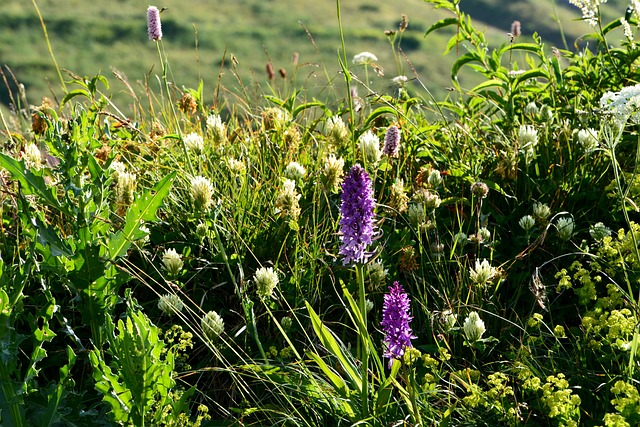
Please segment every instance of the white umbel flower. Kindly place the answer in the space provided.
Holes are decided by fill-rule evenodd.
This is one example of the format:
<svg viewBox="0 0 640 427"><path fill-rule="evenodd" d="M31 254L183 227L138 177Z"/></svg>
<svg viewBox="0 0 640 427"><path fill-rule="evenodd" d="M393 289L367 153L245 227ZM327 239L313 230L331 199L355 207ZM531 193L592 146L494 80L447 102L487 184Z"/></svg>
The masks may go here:
<svg viewBox="0 0 640 427"><path fill-rule="evenodd" d="M379 60L378 59L373 53L368 52L365 51L358 54L353 57L353 64L360 65L368 65Z"/></svg>

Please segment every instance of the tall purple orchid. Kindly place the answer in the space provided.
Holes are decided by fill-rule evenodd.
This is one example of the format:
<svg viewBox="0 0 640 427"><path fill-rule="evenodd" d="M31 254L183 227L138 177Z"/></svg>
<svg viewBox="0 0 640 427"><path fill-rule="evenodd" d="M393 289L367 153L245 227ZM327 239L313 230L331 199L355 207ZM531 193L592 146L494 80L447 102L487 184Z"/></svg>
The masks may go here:
<svg viewBox="0 0 640 427"><path fill-rule="evenodd" d="M375 204L371 179L367 173L360 165L356 164L350 170L342 185L343 192L341 198L341 217L340 224L342 245L339 252L343 257L343 265L355 263L365 263L372 254L366 250L372 242L374 234L374 210Z"/></svg>
<svg viewBox="0 0 640 427"><path fill-rule="evenodd" d="M391 368L394 359L400 359L404 354L406 347L412 347L411 340L416 338L413 334L409 323L413 318L410 314L410 301L402 286L396 281L389 288L389 293L384 296L383 312L381 325L385 335L384 342L387 346L386 350L383 356L389 358L389 368Z"/></svg>

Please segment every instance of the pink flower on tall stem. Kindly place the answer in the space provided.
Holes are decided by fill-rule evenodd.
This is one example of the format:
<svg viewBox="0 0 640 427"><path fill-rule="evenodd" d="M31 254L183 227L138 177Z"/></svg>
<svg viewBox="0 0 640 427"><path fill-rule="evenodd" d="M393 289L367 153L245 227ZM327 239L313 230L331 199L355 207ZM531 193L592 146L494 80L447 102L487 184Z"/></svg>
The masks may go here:
<svg viewBox="0 0 640 427"><path fill-rule="evenodd" d="M157 41L162 38L162 33L160 16L160 12L157 7L153 6L149 6L147 11L148 33L150 40Z"/></svg>

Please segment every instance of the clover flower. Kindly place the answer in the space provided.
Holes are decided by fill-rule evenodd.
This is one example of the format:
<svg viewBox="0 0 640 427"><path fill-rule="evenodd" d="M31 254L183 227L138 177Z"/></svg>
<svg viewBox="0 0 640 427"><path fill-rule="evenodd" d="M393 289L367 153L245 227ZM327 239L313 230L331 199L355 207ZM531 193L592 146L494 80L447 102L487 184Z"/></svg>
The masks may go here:
<svg viewBox="0 0 640 427"><path fill-rule="evenodd" d="M538 143L538 132L533 126L529 125L522 125L519 127L517 140L519 144L525 152L526 159L529 159L533 157L535 153L535 148Z"/></svg>
<svg viewBox="0 0 640 427"><path fill-rule="evenodd" d="M288 178L294 181L298 182L303 178L306 173L306 169L301 165L298 162L292 161L287 166L284 171L284 175Z"/></svg>
<svg viewBox="0 0 640 427"><path fill-rule="evenodd" d="M208 129L212 132L215 143L220 143L225 141L226 137L226 125L222 120L221 116L217 114L207 116L206 123Z"/></svg>
<svg viewBox="0 0 640 427"><path fill-rule="evenodd" d="M474 182L471 187L471 191L473 195L482 199L487 197L489 190L488 185L482 182Z"/></svg>
<svg viewBox="0 0 640 427"><path fill-rule="evenodd" d="M358 54L353 57L353 64L360 65L368 65L379 60L378 59L374 54L365 51Z"/></svg>
<svg viewBox="0 0 640 427"><path fill-rule="evenodd" d="M360 146L363 153L367 162L376 163L381 159L380 142L378 136L374 134L371 130L368 130L359 137Z"/></svg>
<svg viewBox="0 0 640 427"><path fill-rule="evenodd" d="M442 177L440 171L436 169L432 169L429 173L427 180L427 182L431 188L435 188L439 187L442 182Z"/></svg>
<svg viewBox="0 0 640 427"><path fill-rule="evenodd" d="M214 311L210 311L203 316L201 320L201 326L203 334L211 340L217 339L224 331L224 322L222 318L218 313Z"/></svg>
<svg viewBox="0 0 640 427"><path fill-rule="evenodd" d="M585 151L591 151L595 149L599 144L598 138L597 131L591 128L581 129L577 132L577 140L579 144L583 147Z"/></svg>
<svg viewBox="0 0 640 427"><path fill-rule="evenodd" d="M389 288L389 293L384 296L383 310L382 317L381 326L385 335L384 342L387 346L383 357L389 358L389 368L391 368L394 359L400 359L404 354L405 348L412 347L411 340L417 338L413 334L409 324L413 318L410 314L410 301L402 286L396 281Z"/></svg>
<svg viewBox="0 0 640 427"><path fill-rule="evenodd" d="M391 192L389 205L400 213L407 211L409 198L405 193L404 185L404 181L400 178L396 178L390 188Z"/></svg>
<svg viewBox="0 0 640 427"><path fill-rule="evenodd" d="M392 78L391 81L392 83L401 87L403 87L408 81L408 77L404 75L399 75L399 76Z"/></svg>
<svg viewBox="0 0 640 427"><path fill-rule="evenodd" d="M168 293L170 294L161 295L157 305L160 310L166 315L170 315L175 314L182 311L184 305L178 295Z"/></svg>
<svg viewBox="0 0 640 427"><path fill-rule="evenodd" d="M149 6L147 10L148 36L150 40L157 41L162 38L162 33L160 15L160 11L154 6Z"/></svg>
<svg viewBox="0 0 640 427"><path fill-rule="evenodd" d="M22 157L25 161L25 165L29 168L40 169L42 165L43 159L42 153L36 144L30 141L24 148L24 152L22 153Z"/></svg>
<svg viewBox="0 0 640 427"><path fill-rule="evenodd" d="M543 222L551 215L551 211L548 205L547 205L543 203L534 203L533 208L533 215L536 220Z"/></svg>
<svg viewBox="0 0 640 427"><path fill-rule="evenodd" d="M374 210L375 204L371 179L367 173L360 165L356 164L350 170L342 185L343 190L340 209L341 213L340 228L341 233L340 238L342 243L339 254L343 256L343 264L365 263L371 255L366 249L372 242L374 234Z"/></svg>
<svg viewBox="0 0 640 427"><path fill-rule="evenodd" d="M556 228L558 232L558 237L563 240L566 241L570 240L573 235L574 226L574 222L573 218L569 217L563 217L558 219L556 224Z"/></svg>
<svg viewBox="0 0 640 427"><path fill-rule="evenodd" d="M271 266L267 268L263 267L256 271L254 278L254 282L257 288L256 294L263 300L269 299L273 296L273 292L279 283L279 279L277 274Z"/></svg>
<svg viewBox="0 0 640 427"><path fill-rule="evenodd" d="M597 241L600 241L606 237L611 235L611 229L605 226L602 222L599 222L595 224L589 229L589 232L592 238Z"/></svg>
<svg viewBox="0 0 640 427"><path fill-rule="evenodd" d="M192 132L183 137L184 143L187 149L196 153L197 154L201 154L204 150L204 141L201 135L194 132Z"/></svg>
<svg viewBox="0 0 640 427"><path fill-rule="evenodd" d="M117 203L122 206L128 206L132 204L134 199L134 194L136 186L137 180L136 175L128 172L122 172L117 175L118 177L115 191L116 195Z"/></svg>
<svg viewBox="0 0 640 427"><path fill-rule="evenodd" d="M326 188L330 191L337 191L343 180L343 175L344 161L342 158L338 158L333 154L329 154L325 160L325 163L323 169L323 182Z"/></svg>
<svg viewBox="0 0 640 427"><path fill-rule="evenodd" d="M481 319L477 312L473 311L467 317L463 325L463 329L468 341L471 343L478 341L482 336L486 330L484 322Z"/></svg>
<svg viewBox="0 0 640 427"><path fill-rule="evenodd" d="M166 250L163 255L163 265L165 269L170 275L174 276L179 273L183 266L183 262L180 256L175 249L171 248Z"/></svg>
<svg viewBox="0 0 640 427"><path fill-rule="evenodd" d="M343 120L340 116L332 116L327 120L326 131L327 129L327 134L332 140L335 144L340 145L343 141L347 139L349 132L347 127Z"/></svg>
<svg viewBox="0 0 640 427"><path fill-rule="evenodd" d="M475 264L475 268L470 268L470 278L472 282L479 286L484 286L488 282L496 275L497 271L495 267L491 266L489 262L485 259L481 262L476 258Z"/></svg>
<svg viewBox="0 0 640 427"><path fill-rule="evenodd" d="M191 187L190 192L195 204L196 208L202 210L206 210L210 206L212 202L213 186L209 179L202 176L195 176L191 181Z"/></svg>
<svg viewBox="0 0 640 427"><path fill-rule="evenodd" d="M293 220L297 220L300 214L301 210L299 206L299 200L301 196L297 193L295 180L286 179L276 199L276 213L278 214L290 216Z"/></svg>
<svg viewBox="0 0 640 427"><path fill-rule="evenodd" d="M398 157L400 137L401 138L400 132L397 126L390 126L387 130L384 141L384 145L382 151L384 154L390 157Z"/></svg>
<svg viewBox="0 0 640 427"><path fill-rule="evenodd" d="M528 233L535 225L535 220L533 216L529 215L525 215L520 219L518 223L520 227L524 229L524 231Z"/></svg>

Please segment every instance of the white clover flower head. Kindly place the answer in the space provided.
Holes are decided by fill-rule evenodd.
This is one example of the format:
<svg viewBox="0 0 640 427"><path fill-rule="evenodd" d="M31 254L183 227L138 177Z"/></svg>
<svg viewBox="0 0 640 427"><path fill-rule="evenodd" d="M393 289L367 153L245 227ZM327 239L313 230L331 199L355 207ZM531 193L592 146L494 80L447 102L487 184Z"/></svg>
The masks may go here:
<svg viewBox="0 0 640 427"><path fill-rule="evenodd" d="M427 210L434 210L439 207L441 203L441 199L437 193L429 191L425 191L423 197L423 201L424 205Z"/></svg>
<svg viewBox="0 0 640 427"><path fill-rule="evenodd" d="M550 210L549 206L543 203L534 203L533 208L533 217L541 221L545 221L551 214L551 210Z"/></svg>
<svg viewBox="0 0 640 427"><path fill-rule="evenodd" d="M589 232L592 238L597 241L600 241L606 237L611 235L611 229L605 226L602 222L599 222L590 227Z"/></svg>
<svg viewBox="0 0 640 427"><path fill-rule="evenodd" d="M256 272L253 279L257 289L256 293L260 299L266 300L273 297L273 293L279 282L279 279L277 274L272 267L264 268L266 267L260 267Z"/></svg>
<svg viewBox="0 0 640 427"><path fill-rule="evenodd" d="M353 58L353 64L360 65L368 65L370 64L378 61L378 59L373 53L367 52L366 51L355 55Z"/></svg>
<svg viewBox="0 0 640 427"><path fill-rule="evenodd" d="M422 224L426 222L427 218L427 214L423 204L421 203L413 203L409 206L407 214L409 222L413 228L419 229Z"/></svg>
<svg viewBox="0 0 640 427"><path fill-rule="evenodd" d="M442 181L442 177L440 171L435 169L434 169L432 170L431 170L427 179L427 182L431 188L437 188L441 185Z"/></svg>
<svg viewBox="0 0 640 427"><path fill-rule="evenodd" d="M230 171L237 175L241 175L242 174L246 171L246 167L245 163L239 160L232 158L228 158L227 161L227 165Z"/></svg>
<svg viewBox="0 0 640 427"><path fill-rule="evenodd" d="M190 192L195 205L196 209L201 210L207 210L212 203L213 186L210 180L205 177L201 176L195 176L191 181L191 187Z"/></svg>
<svg viewBox="0 0 640 427"><path fill-rule="evenodd" d="M485 227L483 227L478 230L478 234L483 242L485 242L489 241L491 237L491 232Z"/></svg>
<svg viewBox="0 0 640 427"><path fill-rule="evenodd" d="M300 213L299 200L301 195L297 193L295 181L286 178L276 200L276 213L289 216L296 221Z"/></svg>
<svg viewBox="0 0 640 427"><path fill-rule="evenodd" d="M487 197L489 191L489 187L485 183L481 182L474 182L471 186L471 191L473 195L482 199Z"/></svg>
<svg viewBox="0 0 640 427"><path fill-rule="evenodd" d="M126 172L126 165L123 163L119 161L114 161L110 164L109 168L112 172L111 171L111 176L117 184L117 182L120 174Z"/></svg>
<svg viewBox="0 0 640 427"><path fill-rule="evenodd" d="M490 280L494 278L497 272L496 268L491 266L489 262L485 259L480 262L480 260L476 259L475 264L475 268L470 268L470 278L473 283L479 286L483 286L487 284Z"/></svg>
<svg viewBox="0 0 640 427"><path fill-rule="evenodd" d="M206 123L208 129L212 132L215 142L223 142L226 138L226 125L222 120L221 116L217 114L207 116Z"/></svg>
<svg viewBox="0 0 640 427"><path fill-rule="evenodd" d="M209 227L206 223L200 222L196 227L195 233L198 238L199 238L201 242L203 240L208 236L209 232Z"/></svg>
<svg viewBox="0 0 640 427"><path fill-rule="evenodd" d="M210 311L204 315L201 320L201 328L204 335L211 340L216 340L224 331L224 320L216 311Z"/></svg>
<svg viewBox="0 0 640 427"><path fill-rule="evenodd" d="M532 101L526 105L524 109L524 114L530 116L534 116L538 114L539 112L539 108L535 102L536 101Z"/></svg>
<svg viewBox="0 0 640 427"><path fill-rule="evenodd" d="M31 142L24 147L24 151L22 154L25 164L28 168L32 168L36 170L40 169L42 167L43 159L42 153L36 144Z"/></svg>
<svg viewBox="0 0 640 427"><path fill-rule="evenodd" d="M331 116L327 121L327 135L330 136L333 141L338 144L342 143L348 137L349 133L348 127L340 116Z"/></svg>
<svg viewBox="0 0 640 427"><path fill-rule="evenodd" d="M573 218L569 217L562 217L557 220L556 225L555 225L560 239L566 241L570 240L573 235L574 227L574 222Z"/></svg>
<svg viewBox="0 0 640 427"><path fill-rule="evenodd" d="M445 310L442 314L441 318L444 325L445 331L448 331L452 329L455 325L457 321L457 314L455 314L450 310Z"/></svg>
<svg viewBox="0 0 640 427"><path fill-rule="evenodd" d="M306 169L301 165L298 162L292 161L287 166L284 171L284 176L294 181L299 182L304 177L306 173Z"/></svg>
<svg viewBox="0 0 640 427"><path fill-rule="evenodd" d="M188 134L183 137L183 141L186 147L190 151L192 151L197 154L201 154L204 150L204 140L202 136L197 133L193 132Z"/></svg>
<svg viewBox="0 0 640 427"><path fill-rule="evenodd" d="M577 139L578 143L582 146L585 151L591 151L597 148L599 144L597 131L591 128L581 129L577 132Z"/></svg>
<svg viewBox="0 0 640 427"><path fill-rule="evenodd" d="M165 315L172 315L181 312L184 306L183 302L181 301L180 297L174 294L169 293L164 295L160 296L157 306Z"/></svg>
<svg viewBox="0 0 640 427"><path fill-rule="evenodd" d="M325 158L325 163L323 169L323 174L326 184L327 188L331 191L337 190L341 184L343 179L344 169L344 159L340 158L336 158L335 154L330 154Z"/></svg>
<svg viewBox="0 0 640 427"><path fill-rule="evenodd" d="M366 311L368 312L372 311L374 307L374 303L369 299L366 299L365 304Z"/></svg>
<svg viewBox="0 0 640 427"><path fill-rule="evenodd" d="M538 132L534 126L528 125L520 125L518 132L518 142L521 147L524 148L537 145L538 141Z"/></svg>
<svg viewBox="0 0 640 427"><path fill-rule="evenodd" d="M486 330L484 322L481 319L478 313L473 310L466 318L463 325L463 329L468 341L471 343L475 342L481 339L482 336Z"/></svg>
<svg viewBox="0 0 640 427"><path fill-rule="evenodd" d="M453 236L453 243L456 248L462 248L468 241L468 235L462 232L459 232Z"/></svg>
<svg viewBox="0 0 640 427"><path fill-rule="evenodd" d="M360 146L363 153L367 161L371 163L376 163L380 160L382 153L380 147L380 141L377 135L376 135L370 130L368 130L359 137Z"/></svg>
<svg viewBox="0 0 640 427"><path fill-rule="evenodd" d="M179 274L184 264L180 255L175 249L171 248L164 251L162 260L164 268L170 276L175 276Z"/></svg>
<svg viewBox="0 0 640 427"><path fill-rule="evenodd" d="M118 174L118 178L116 184L116 195L117 203L121 205L128 206L133 203L136 186L137 182L137 178L135 174L127 172L123 172Z"/></svg>
<svg viewBox="0 0 640 427"><path fill-rule="evenodd" d="M525 215L520 219L518 223L521 228L527 233L531 231L535 225L535 220L533 216L529 215Z"/></svg>

